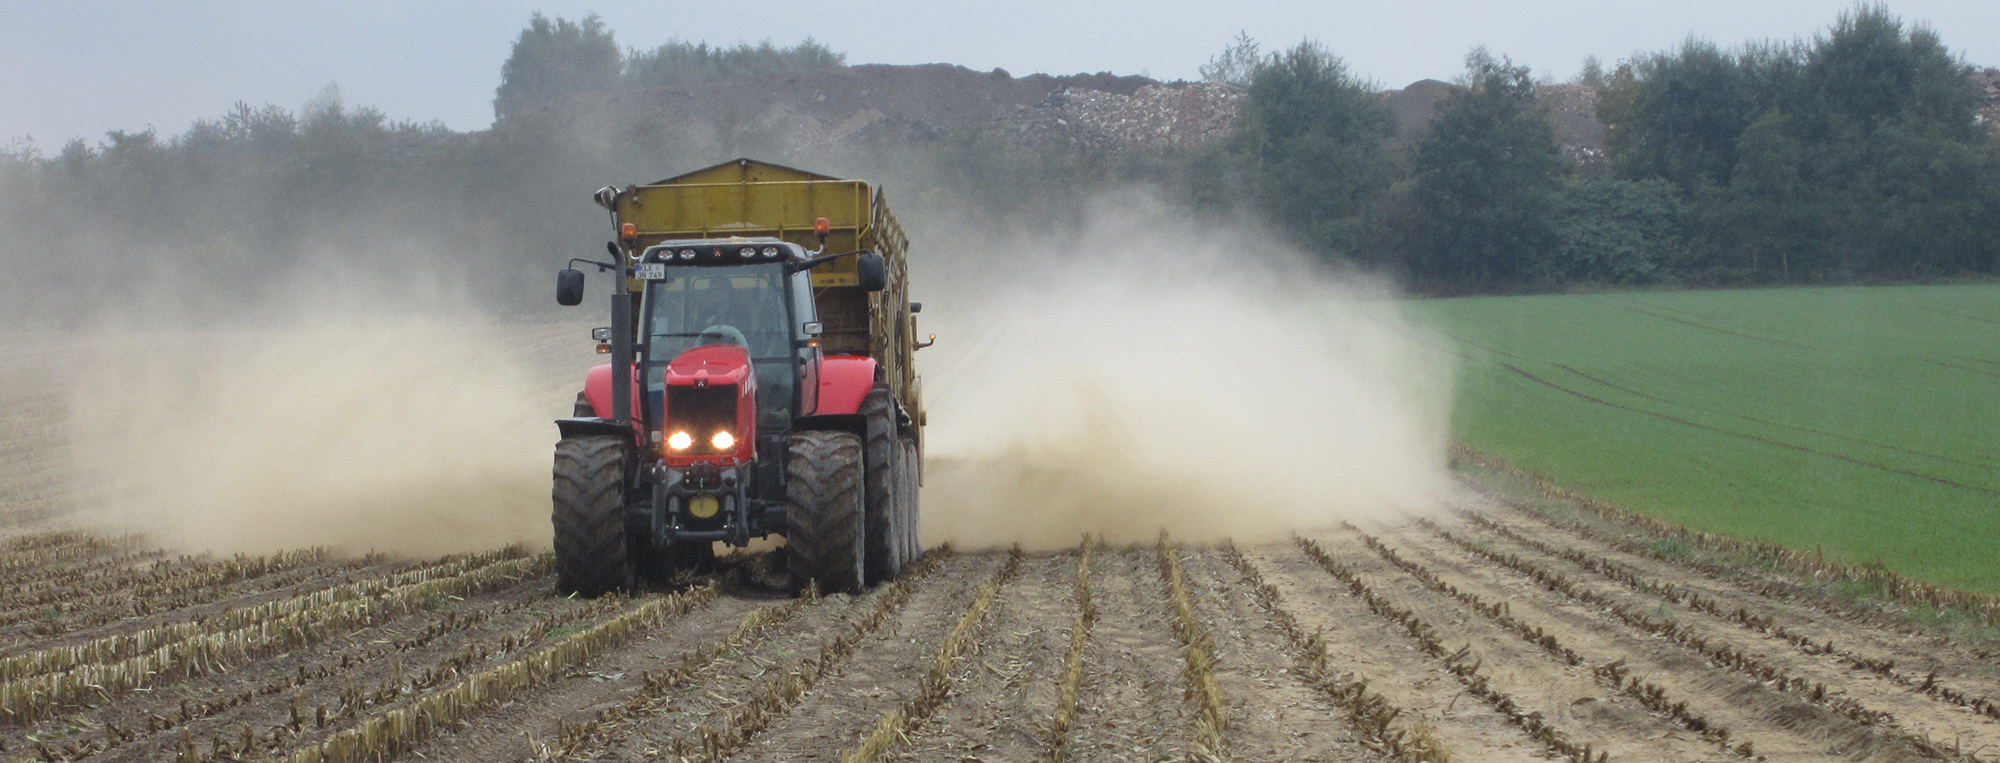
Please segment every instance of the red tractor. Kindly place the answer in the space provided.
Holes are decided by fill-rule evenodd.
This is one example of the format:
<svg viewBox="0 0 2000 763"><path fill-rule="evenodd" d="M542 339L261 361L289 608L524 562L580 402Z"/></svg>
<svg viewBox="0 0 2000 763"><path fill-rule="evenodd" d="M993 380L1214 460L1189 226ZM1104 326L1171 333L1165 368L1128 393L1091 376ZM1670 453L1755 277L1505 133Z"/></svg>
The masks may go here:
<svg viewBox="0 0 2000 763"><path fill-rule="evenodd" d="M815 583L822 592L852 592L893 577L920 554L919 505L924 416L913 359L917 303L908 301L904 236L879 192L868 184L742 159L650 184L599 190L595 200L610 211L618 239L610 243L611 262L574 260L558 275L558 302L569 307L582 302L584 278L579 262L614 273L610 325L592 333L612 362L590 369L573 417L557 420L552 516L560 593L591 596L709 566L717 542L741 548L753 539L779 534L795 587Z"/></svg>

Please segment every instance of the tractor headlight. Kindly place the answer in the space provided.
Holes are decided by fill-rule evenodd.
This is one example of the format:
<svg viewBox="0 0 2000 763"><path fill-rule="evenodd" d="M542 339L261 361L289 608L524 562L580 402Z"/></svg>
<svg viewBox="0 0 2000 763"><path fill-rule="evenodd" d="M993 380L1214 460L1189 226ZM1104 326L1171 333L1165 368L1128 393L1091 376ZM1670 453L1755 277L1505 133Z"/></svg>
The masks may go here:
<svg viewBox="0 0 2000 763"><path fill-rule="evenodd" d="M678 431L667 437L667 443L670 448L677 451L683 451L691 447L693 440L690 434L684 431Z"/></svg>
<svg viewBox="0 0 2000 763"><path fill-rule="evenodd" d="M729 432L724 430L716 432L711 441L714 448L719 451L726 451L732 449L736 442L734 436Z"/></svg>

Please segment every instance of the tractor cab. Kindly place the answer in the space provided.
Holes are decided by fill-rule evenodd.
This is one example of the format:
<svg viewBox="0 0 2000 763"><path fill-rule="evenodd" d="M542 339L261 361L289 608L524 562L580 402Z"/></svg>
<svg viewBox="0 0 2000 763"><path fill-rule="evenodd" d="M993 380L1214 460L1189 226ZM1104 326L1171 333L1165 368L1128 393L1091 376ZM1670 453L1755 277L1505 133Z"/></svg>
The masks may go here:
<svg viewBox="0 0 2000 763"><path fill-rule="evenodd" d="M799 246L769 239L739 239L671 242L646 250L637 269L643 277L638 361L644 381L643 407L650 430L666 426L662 408L667 365L695 348L723 345L739 346L748 357L756 387L756 418L759 430L781 436L802 411L810 411L809 400L801 400L801 380L816 357L817 324L808 272L794 267L807 256Z"/></svg>

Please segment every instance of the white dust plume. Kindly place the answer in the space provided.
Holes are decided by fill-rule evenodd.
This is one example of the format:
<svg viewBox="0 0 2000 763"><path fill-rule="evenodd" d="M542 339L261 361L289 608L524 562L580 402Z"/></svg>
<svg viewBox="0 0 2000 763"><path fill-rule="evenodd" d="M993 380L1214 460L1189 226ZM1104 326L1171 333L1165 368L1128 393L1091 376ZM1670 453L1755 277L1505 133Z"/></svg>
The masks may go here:
<svg viewBox="0 0 2000 763"><path fill-rule="evenodd" d="M555 416L566 415L569 398L539 383L526 355L548 326L504 326L473 314L425 315L392 310L301 312L253 326L106 329L87 341L95 356L81 367L72 405L78 472L92 495L97 525L147 534L168 547L190 551L259 552L316 545L348 553L378 551L423 555L491 548L510 543L548 545L549 475ZM579 330L570 345L585 346Z"/></svg>
<svg viewBox="0 0 2000 763"><path fill-rule="evenodd" d="M1252 232L1202 229L1147 204L1128 201L1096 205L1079 231L954 252L949 294L913 281L930 305L919 317L940 340L918 355L929 411L924 507L925 541L981 547L1014 543L1041 549L1074 545L1085 532L1115 542L1149 542L1163 529L1186 541L1258 540L1345 520L1433 510L1447 485L1446 454L1453 368L1449 358L1417 341L1389 287L1359 275L1334 275Z"/></svg>

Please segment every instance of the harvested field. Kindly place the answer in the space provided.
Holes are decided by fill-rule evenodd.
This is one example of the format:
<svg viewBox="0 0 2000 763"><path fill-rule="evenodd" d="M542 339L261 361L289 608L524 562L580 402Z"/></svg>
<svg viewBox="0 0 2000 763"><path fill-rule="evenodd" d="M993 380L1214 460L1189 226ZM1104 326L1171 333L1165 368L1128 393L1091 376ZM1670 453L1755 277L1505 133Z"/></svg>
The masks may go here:
<svg viewBox="0 0 2000 763"><path fill-rule="evenodd" d="M1462 452L1468 482L1450 508L1431 517L1308 529L1278 543L1109 545L1089 538L1062 552L934 548L900 580L859 595L789 596L765 555L730 556L714 573L630 597L557 598L546 552L511 546L423 558L311 548L261 555L184 555L139 536L50 524L81 497L62 490L59 381L16 376L5 380L4 530L0 554L0 761L606 761L646 759L836 761L1499 761L2000 760L2000 654L1989 639L1994 604L1792 554L1695 534L1496 477L1505 469ZM554 333L527 351L545 361L573 350ZM1842 593L1854 575L1870 576L1874 598ZM570 373L534 381L556 400ZM1935 618L1939 606L1962 606L1959 618Z"/></svg>
<svg viewBox="0 0 2000 763"><path fill-rule="evenodd" d="M1925 632L1757 572L1645 553L1632 532L1618 535L1470 492L1448 517L1303 532L1284 544L1110 547L1091 541L1057 554L935 549L903 579L859 595L789 597L757 584L762 557L744 556L680 588L588 601L553 597L546 555L511 548L428 560L336 559L315 552L223 559L173 557L66 531L17 534L0 551L18 579L141 579L108 620L90 596L39 628L12 619L0 665L0 747L6 760L118 761L601 760L1120 760L1483 761L1992 760L2000 744L2000 667L1983 645ZM40 588L27 583L5 593L30 602Z"/></svg>

